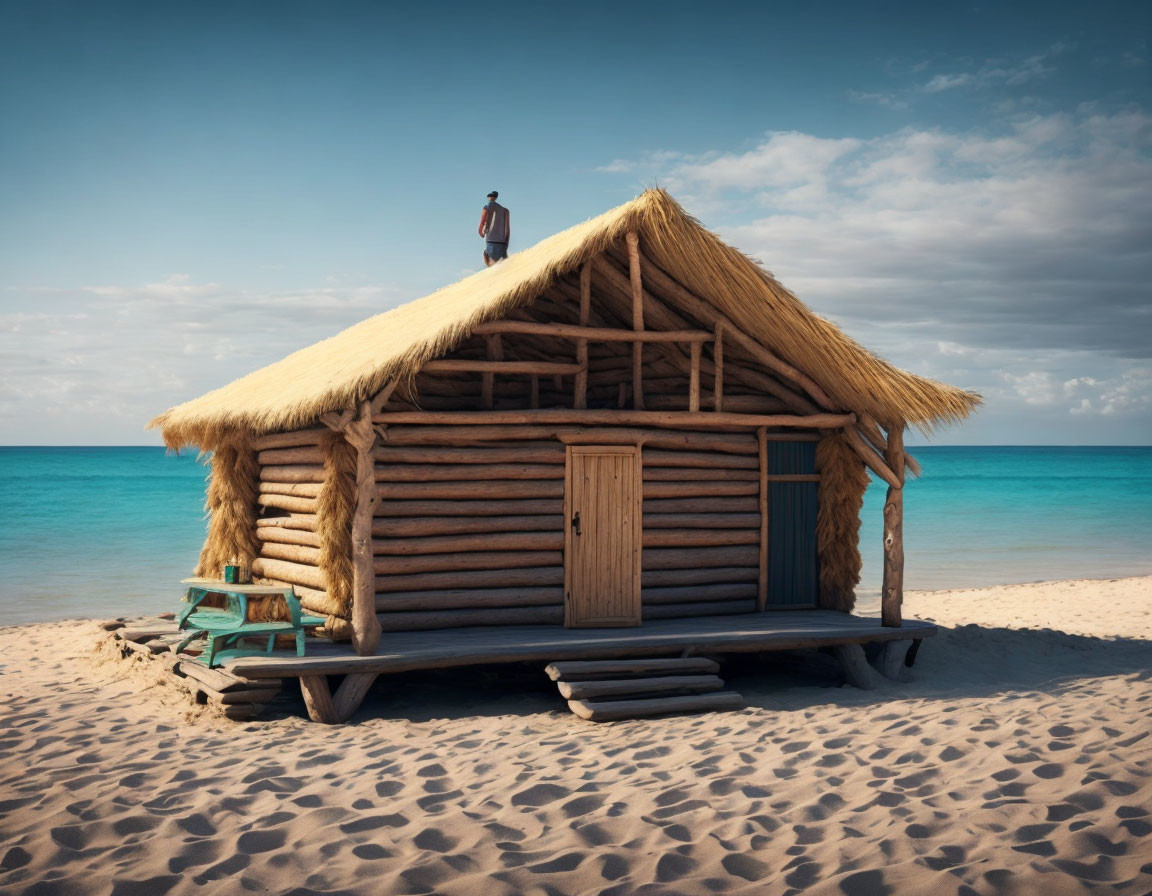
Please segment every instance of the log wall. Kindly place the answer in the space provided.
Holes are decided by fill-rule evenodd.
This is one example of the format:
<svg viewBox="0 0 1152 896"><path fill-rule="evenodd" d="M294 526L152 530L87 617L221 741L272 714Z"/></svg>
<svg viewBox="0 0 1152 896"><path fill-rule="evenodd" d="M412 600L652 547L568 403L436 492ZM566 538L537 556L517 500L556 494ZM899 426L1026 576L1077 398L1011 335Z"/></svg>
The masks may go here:
<svg viewBox="0 0 1152 896"><path fill-rule="evenodd" d="M322 570L321 556L323 548L320 523L321 495L326 478L325 461L326 451L321 447L330 437L328 430L313 429L265 437L257 442L259 473L258 499L259 515L254 528L260 551L252 564L253 575L265 580L293 585L305 609L313 613L342 616L344 610L330 594L328 578Z"/></svg>
<svg viewBox="0 0 1152 896"><path fill-rule="evenodd" d="M563 623L565 444L643 444L642 606L645 619L752 612L757 608L762 531L769 533L767 606L813 605L816 592L814 441L794 433L772 436L766 447L768 474L798 477L806 481L771 481L765 505L775 524L762 530L759 444L755 432L683 432L616 427L460 426L393 424L374 451L379 502L371 526L377 614L384 632L474 625ZM324 431L297 434L297 442L259 450L259 556L252 566L258 576L295 585L306 609L333 614L334 598L325 559L324 496L334 477Z"/></svg>

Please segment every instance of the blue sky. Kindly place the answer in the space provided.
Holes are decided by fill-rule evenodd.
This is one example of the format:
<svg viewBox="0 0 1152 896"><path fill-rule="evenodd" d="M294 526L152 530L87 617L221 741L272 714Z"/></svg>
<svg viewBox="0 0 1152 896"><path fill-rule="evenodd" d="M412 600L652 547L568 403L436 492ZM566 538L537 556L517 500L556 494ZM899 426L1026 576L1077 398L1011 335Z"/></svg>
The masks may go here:
<svg viewBox="0 0 1152 896"><path fill-rule="evenodd" d="M786 3L481 4L13 2L0 2L0 444L155 444L142 427L156 413L349 325L477 269L481 246L474 229L485 192L496 187L514 215L513 251L661 184L712 229L760 260L819 313L898 365L985 393L989 405L967 425L938 434L939 443L1152 443L1152 131L1149 3L1011 3L949 8L926 4Z"/></svg>

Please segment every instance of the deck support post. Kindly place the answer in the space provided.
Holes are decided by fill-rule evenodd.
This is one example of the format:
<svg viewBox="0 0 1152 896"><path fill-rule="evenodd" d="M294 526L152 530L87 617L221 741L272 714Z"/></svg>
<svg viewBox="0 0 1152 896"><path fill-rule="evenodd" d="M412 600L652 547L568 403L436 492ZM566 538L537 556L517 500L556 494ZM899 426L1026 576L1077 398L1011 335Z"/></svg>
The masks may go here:
<svg viewBox="0 0 1152 896"><path fill-rule="evenodd" d="M333 698L325 675L309 675L300 677L301 690L309 716L313 721L325 724L338 724L347 721L358 709L371 686L378 677L378 673L353 673L345 676Z"/></svg>
<svg viewBox="0 0 1152 896"><path fill-rule="evenodd" d="M766 609L768 590L768 567L770 558L769 527L769 484L768 479L766 426L757 429L759 468L759 501L760 521L759 544L759 562L757 604L757 609L762 612Z"/></svg>
<svg viewBox="0 0 1152 896"><path fill-rule="evenodd" d="M896 681L902 680L902 673L905 667L905 659L912 644L912 640L894 640L885 643L877 661L878 671L888 679Z"/></svg>
<svg viewBox="0 0 1152 896"><path fill-rule="evenodd" d="M353 514L351 535L353 570L351 621L353 645L358 655L367 656L375 653L379 645L381 627L375 611L375 579L372 534L374 512L379 501L379 492L376 481L373 450L378 437L372 423L372 409L369 401L362 401L358 418L345 426L345 438L357 452L356 473L356 502Z"/></svg>
<svg viewBox="0 0 1152 896"><path fill-rule="evenodd" d="M872 670L868 663L862 646L856 643L834 645L833 651L845 674L848 683L863 690L870 690L875 688L875 682L872 676Z"/></svg>
<svg viewBox="0 0 1152 896"><path fill-rule="evenodd" d="M633 331L640 332L644 330L643 303L643 289L638 234L634 231L629 231L626 235L632 303L632 315ZM642 380L642 341L635 341L632 345L632 364L633 408L642 411L645 407Z"/></svg>
<svg viewBox="0 0 1152 896"><path fill-rule="evenodd" d="M897 480L897 484L889 486L883 512L884 531L883 535L884 555L882 587L882 625L889 627L900 627L902 623L901 614L903 587L904 552L902 534L904 462L903 437L903 424L892 424L888 430L886 459Z"/></svg>

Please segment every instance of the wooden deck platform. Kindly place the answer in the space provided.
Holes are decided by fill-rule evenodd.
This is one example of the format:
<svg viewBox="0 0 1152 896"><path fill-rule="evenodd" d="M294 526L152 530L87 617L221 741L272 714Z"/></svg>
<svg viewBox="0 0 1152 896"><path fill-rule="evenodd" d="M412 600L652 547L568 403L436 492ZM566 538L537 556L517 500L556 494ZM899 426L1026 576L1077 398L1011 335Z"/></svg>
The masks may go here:
<svg viewBox="0 0 1152 896"><path fill-rule="evenodd" d="M349 645L308 641L308 656L282 655L243 657L224 663L226 671L247 679L298 677L366 673L376 675L427 669L501 663L676 655L687 650L696 653L756 652L889 641L912 641L934 636L935 625L907 619L900 628L882 627L879 619L859 617L828 610L796 610L712 617L650 620L635 628L571 629L555 626L509 626L384 633L375 656L359 657Z"/></svg>

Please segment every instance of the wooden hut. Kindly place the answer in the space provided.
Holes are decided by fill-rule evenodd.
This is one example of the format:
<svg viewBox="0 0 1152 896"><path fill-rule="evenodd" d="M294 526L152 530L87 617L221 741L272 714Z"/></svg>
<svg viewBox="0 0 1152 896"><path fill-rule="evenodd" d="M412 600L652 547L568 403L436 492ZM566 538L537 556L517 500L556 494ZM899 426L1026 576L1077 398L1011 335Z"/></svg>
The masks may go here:
<svg viewBox="0 0 1152 896"><path fill-rule="evenodd" d="M191 445L213 454L208 499L210 524L197 573L217 577L224 562L241 557L265 581L293 584L307 610L327 616L330 636L352 640L339 671L353 671L346 658L387 654L403 632L501 627L633 627L614 636L627 639L664 620L725 618L730 630L796 607L850 613L860 569L859 512L870 469L890 486L885 510L883 625L899 627L902 579L901 490L907 466L902 430L961 420L980 402L977 395L904 372L871 354L809 309L758 265L705 229L662 190L653 190L443 289L367 320L152 420L172 449Z"/></svg>

